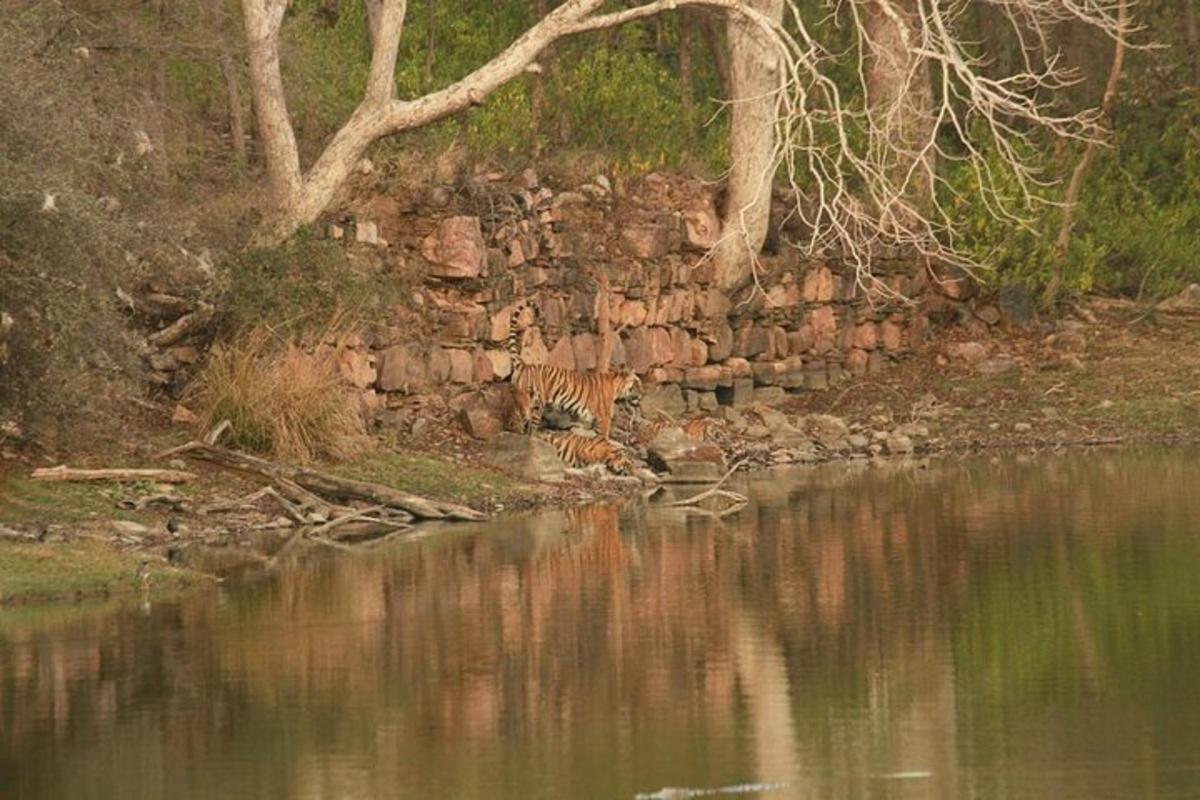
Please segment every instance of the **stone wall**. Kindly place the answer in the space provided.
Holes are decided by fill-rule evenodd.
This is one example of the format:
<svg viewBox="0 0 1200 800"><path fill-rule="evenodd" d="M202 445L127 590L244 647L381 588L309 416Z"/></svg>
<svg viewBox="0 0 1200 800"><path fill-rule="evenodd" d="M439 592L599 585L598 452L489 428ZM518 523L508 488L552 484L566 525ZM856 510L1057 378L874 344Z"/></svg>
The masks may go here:
<svg viewBox="0 0 1200 800"><path fill-rule="evenodd" d="M888 299L886 292L867 293L855 284L853 268L834 261L805 261L789 248L763 258L761 290L747 300L728 297L713 285L713 267L703 258L718 225L712 194L699 182L653 175L617 194L602 177L573 191L554 192L527 171L512 182L501 176L483 176L458 204L429 192L434 208L414 207L380 215L387 203L376 196L358 207L358 240L408 253L405 267L425 275L424 288L413 293L411 313L422 316L421 325L396 324L365 341L345 359L345 375L373 396L461 389L507 378L512 368L505 344L513 308L527 300L538 304L542 324L525 335L523 359L575 369L595 369L600 348L597 326L599 273L607 278L610 319L618 332L611 364L636 370L647 385L646 409L664 408L673 412L744 403L778 401L787 393L827 387L847 376L876 372L924 340L929 324L920 307ZM923 270L912 270L911 261L890 254L875 261L873 271L889 288L910 298L921 297L929 286ZM333 236L352 239L341 226L333 227Z"/></svg>

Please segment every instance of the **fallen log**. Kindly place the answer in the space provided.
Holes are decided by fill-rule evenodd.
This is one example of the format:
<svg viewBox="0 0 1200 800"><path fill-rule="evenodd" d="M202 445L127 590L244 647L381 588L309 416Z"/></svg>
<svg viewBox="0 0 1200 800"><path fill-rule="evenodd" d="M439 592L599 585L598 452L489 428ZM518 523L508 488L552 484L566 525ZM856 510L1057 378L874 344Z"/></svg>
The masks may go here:
<svg viewBox="0 0 1200 800"><path fill-rule="evenodd" d="M53 467L35 469L31 476L35 480L84 482L95 481L127 482L142 481L177 484L195 480L196 475L185 471L166 469L123 469L119 468L93 469L70 468L64 465Z"/></svg>
<svg viewBox="0 0 1200 800"><path fill-rule="evenodd" d="M485 519L486 515L468 507L418 496L387 486L337 476L310 468L274 462L201 442L193 441L160 454L159 459L182 455L206 461L239 473L255 475L277 483L291 482L309 492L334 500L354 500L399 509L413 515L417 519L445 519L461 521L475 521Z"/></svg>

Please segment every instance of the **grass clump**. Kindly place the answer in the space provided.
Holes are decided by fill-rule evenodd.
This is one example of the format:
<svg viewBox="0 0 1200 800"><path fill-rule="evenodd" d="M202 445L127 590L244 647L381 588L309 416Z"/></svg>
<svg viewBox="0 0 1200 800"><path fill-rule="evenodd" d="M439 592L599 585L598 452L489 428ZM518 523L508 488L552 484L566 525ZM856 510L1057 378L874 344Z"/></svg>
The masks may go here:
<svg viewBox="0 0 1200 800"><path fill-rule="evenodd" d="M321 344L308 350L293 342L281 343L270 331L260 328L248 331L232 342L216 347L192 386L191 395L206 428L228 419L232 426L224 442L234 447L268 455L283 460L305 463L320 460L342 461L363 453L370 444L360 400L338 373L337 362L344 348L344 337L321 338Z"/></svg>

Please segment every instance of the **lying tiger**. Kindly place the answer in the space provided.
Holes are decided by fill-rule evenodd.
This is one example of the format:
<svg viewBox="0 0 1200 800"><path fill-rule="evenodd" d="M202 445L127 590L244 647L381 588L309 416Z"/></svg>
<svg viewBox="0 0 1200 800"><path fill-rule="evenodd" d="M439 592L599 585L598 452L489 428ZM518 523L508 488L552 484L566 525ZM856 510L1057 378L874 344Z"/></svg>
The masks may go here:
<svg viewBox="0 0 1200 800"><path fill-rule="evenodd" d="M652 441L663 432L672 428L679 428L685 436L696 441L709 441L719 428L719 421L709 417L695 417L682 419L677 421L669 417L665 417L644 422L637 431L634 441L639 444L646 444Z"/></svg>
<svg viewBox="0 0 1200 800"><path fill-rule="evenodd" d="M634 464L619 445L607 439L582 435L569 433L544 434L543 438L554 446L559 457L563 462L573 467L582 468L597 464L605 466L612 472L619 475L633 474Z"/></svg>
<svg viewBox="0 0 1200 800"><path fill-rule="evenodd" d="M518 329L519 316L526 307L531 308L536 318L541 318L537 306L527 303L517 306L512 312L507 346L512 359L512 382L517 413L522 426L527 430L537 428L541 421L541 408L548 406L557 407L570 413L586 425L593 425L600 436L607 440L611 431L615 402L624 401L636 409L640 403L641 381L632 371L624 370L605 373L573 370L541 364L527 364L521 359L520 346L521 333Z"/></svg>

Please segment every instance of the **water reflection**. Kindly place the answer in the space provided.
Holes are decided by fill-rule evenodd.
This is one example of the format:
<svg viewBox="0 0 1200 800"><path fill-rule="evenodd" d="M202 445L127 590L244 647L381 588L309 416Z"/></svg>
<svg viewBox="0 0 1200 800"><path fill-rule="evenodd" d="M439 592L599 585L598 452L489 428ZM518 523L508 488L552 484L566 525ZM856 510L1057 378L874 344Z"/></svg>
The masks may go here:
<svg viewBox="0 0 1200 800"><path fill-rule="evenodd" d="M1124 452L920 467L914 464L776 473L746 483L753 504L722 521L657 507L604 505L448 533L363 554L307 561L270 578L142 614L135 608L54 619L0 618L0 797L631 797L663 788L778 784L763 797L1187 797L1200 795L1200 580L1199 471L1194 453Z"/></svg>

